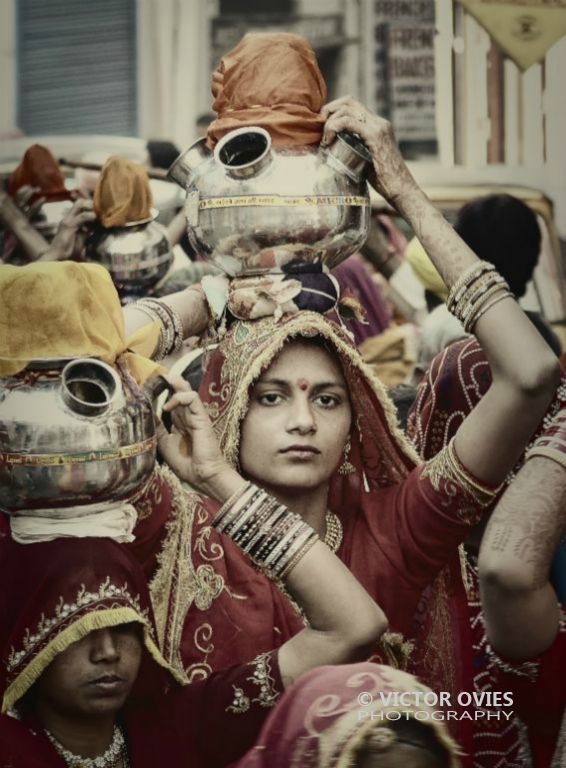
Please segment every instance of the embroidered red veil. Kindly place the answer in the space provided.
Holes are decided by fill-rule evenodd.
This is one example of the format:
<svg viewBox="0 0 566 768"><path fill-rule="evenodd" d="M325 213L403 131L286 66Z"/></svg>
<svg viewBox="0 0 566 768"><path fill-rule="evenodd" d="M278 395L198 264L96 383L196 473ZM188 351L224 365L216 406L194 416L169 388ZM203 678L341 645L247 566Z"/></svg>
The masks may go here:
<svg viewBox="0 0 566 768"><path fill-rule="evenodd" d="M33 545L19 545L7 537L0 542L0 565L3 576L2 582L11 586L0 594L0 615L2 619L3 634L1 650L0 688L2 692L2 713L10 710L25 694L55 657L70 645L96 629L134 622L142 625L144 646L152 659L164 668L172 671L157 647L150 603L142 572L132 567L131 557L122 546L109 539L75 539L70 542L59 540Z"/></svg>
<svg viewBox="0 0 566 768"><path fill-rule="evenodd" d="M411 675L385 666L365 663L335 667L320 667L305 674L286 692L275 710L265 723L255 746L238 764L238 768L345 768L352 765L358 751L376 731L386 728L394 722L394 715L401 713L403 719L419 711L418 719L432 729L438 743L444 750L446 757L446 768L458 768L460 752L441 721L431 716L436 707L415 703L403 705L393 697L404 692L424 696L430 691Z"/></svg>
<svg viewBox="0 0 566 768"><path fill-rule="evenodd" d="M125 546L104 538L62 539L23 546L4 536L0 541L0 575L5 586L0 597L2 713L0 717L0 768L63 768L66 764L55 751L25 698L35 682L56 656L94 630L135 622L140 625L145 651L138 677L122 714L132 768L190 764L192 768L219 768L242 756L253 743L268 712L282 689L275 654L225 670L203 682L183 688L173 681L179 677L164 659L155 642L155 628L146 581L138 564ZM222 729L225 739L216 740L208 728ZM240 710L233 708L235 690L239 691Z"/></svg>

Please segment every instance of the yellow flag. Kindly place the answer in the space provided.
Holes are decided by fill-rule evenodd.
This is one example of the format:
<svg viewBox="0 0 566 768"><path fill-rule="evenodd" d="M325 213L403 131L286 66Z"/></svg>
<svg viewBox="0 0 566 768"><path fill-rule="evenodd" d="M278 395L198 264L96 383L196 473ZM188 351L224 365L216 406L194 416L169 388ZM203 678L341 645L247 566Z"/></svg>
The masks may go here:
<svg viewBox="0 0 566 768"><path fill-rule="evenodd" d="M566 34L566 0L459 0L463 6L491 36L511 59L523 70L544 59L546 52L562 37Z"/></svg>

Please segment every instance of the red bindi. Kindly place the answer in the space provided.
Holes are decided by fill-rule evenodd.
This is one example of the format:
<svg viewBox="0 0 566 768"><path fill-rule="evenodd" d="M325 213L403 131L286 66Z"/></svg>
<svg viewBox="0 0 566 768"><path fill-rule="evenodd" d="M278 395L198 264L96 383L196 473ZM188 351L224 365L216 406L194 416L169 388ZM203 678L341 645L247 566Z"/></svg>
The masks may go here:
<svg viewBox="0 0 566 768"><path fill-rule="evenodd" d="M309 382L305 379L301 378L297 380L297 384L299 388L303 391L307 390L309 386Z"/></svg>

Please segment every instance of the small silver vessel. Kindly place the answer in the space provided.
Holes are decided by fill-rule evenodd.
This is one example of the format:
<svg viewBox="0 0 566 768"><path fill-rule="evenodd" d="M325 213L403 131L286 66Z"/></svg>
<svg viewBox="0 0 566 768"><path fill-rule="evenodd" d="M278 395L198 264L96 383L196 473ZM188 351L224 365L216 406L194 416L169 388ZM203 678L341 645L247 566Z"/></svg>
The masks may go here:
<svg viewBox="0 0 566 768"><path fill-rule="evenodd" d="M110 504L131 498L146 482L154 467L156 452L155 426L151 405L145 394L124 370L117 371L102 361L92 358L33 361L18 375L0 378L0 509L9 514L17 514L24 510L35 510L34 514L51 516L54 509L63 517L65 508L80 506L86 515L92 505Z"/></svg>
<svg viewBox="0 0 566 768"><path fill-rule="evenodd" d="M290 268L297 264L323 264L331 269L357 250L366 239L369 224L370 204L368 188L365 178L371 158L365 145L353 134L340 133L330 147L309 146L288 150L273 149L270 134L260 127L246 127L230 132L210 151L202 138L177 158L167 175L187 190L185 208L190 242L201 256L214 263L230 276L258 274Z"/></svg>
<svg viewBox="0 0 566 768"><path fill-rule="evenodd" d="M159 212L153 209L151 217L135 222L130 222L122 226L105 229L101 228L91 236L86 246L86 259L102 265L109 271L119 294L123 297L137 297L146 295L166 274L173 261L173 253L164 227L155 220Z"/></svg>

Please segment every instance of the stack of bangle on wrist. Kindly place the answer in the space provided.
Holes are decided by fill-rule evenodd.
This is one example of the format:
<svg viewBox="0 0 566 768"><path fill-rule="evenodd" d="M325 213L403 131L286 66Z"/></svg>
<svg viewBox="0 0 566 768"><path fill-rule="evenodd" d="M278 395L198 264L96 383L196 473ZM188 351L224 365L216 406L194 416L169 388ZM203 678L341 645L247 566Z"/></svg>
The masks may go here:
<svg viewBox="0 0 566 768"><path fill-rule="evenodd" d="M153 357L157 360L162 359L172 353L179 352L182 347L183 339L183 327L179 314L171 307L165 303L155 299L147 298L136 301L133 307L144 313L154 322L160 323L160 334L157 348L154 353Z"/></svg>
<svg viewBox="0 0 566 768"><path fill-rule="evenodd" d="M447 302L448 309L463 325L466 332L472 332L475 325L481 316L501 300L513 296L505 279L498 273L493 265L484 261L480 261L463 273L451 288Z"/></svg>
<svg viewBox="0 0 566 768"><path fill-rule="evenodd" d="M225 534L241 547L257 565L265 569L272 579L283 579L289 573L306 553L319 539L315 531L298 516L268 494L251 483L247 483L222 506L212 524L219 531Z"/></svg>

